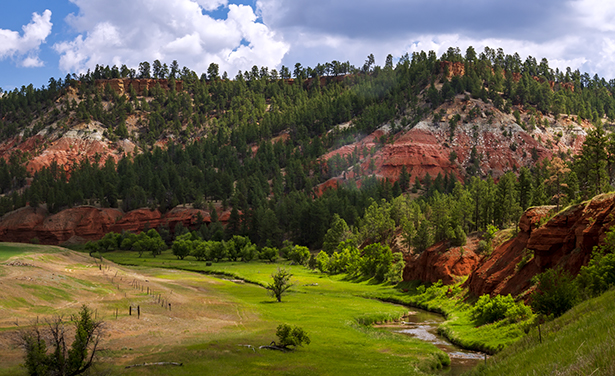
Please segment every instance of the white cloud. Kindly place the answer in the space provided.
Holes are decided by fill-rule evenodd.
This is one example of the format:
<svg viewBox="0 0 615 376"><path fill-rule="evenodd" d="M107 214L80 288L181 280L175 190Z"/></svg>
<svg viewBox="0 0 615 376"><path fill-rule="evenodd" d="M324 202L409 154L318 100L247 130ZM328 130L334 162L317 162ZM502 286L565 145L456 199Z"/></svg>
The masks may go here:
<svg viewBox="0 0 615 376"><path fill-rule="evenodd" d="M124 64L136 68L140 62L158 59L167 64L174 60L198 72L204 72L212 61L219 64L221 71L235 72L248 69L253 65L277 66L290 47L268 27L258 21L251 6L228 4L227 0L119 0L112 8L106 0L70 0L80 8L79 14L67 16L67 21L79 34L75 39L54 44L54 48L60 55L60 68L67 72L80 72L94 68L96 64ZM226 19L216 19L205 13L223 7L229 11Z"/></svg>
<svg viewBox="0 0 615 376"><path fill-rule="evenodd" d="M265 23L292 46L282 62L289 67L299 62L304 66L311 66L331 60L348 61L357 66L361 66L369 53L373 53L378 64L383 64L387 53L399 58L406 52L435 50L439 57L449 46L458 47L463 51L471 44L479 53L486 46L503 49L510 54L518 52L524 60L529 55L539 59L546 57L552 67L563 70L567 67L610 78L615 77L615 2L608 0L548 0L537 2L533 0L477 1L447 2L443 0L360 0L348 1L305 0L257 0L259 14Z"/></svg>
<svg viewBox="0 0 615 376"><path fill-rule="evenodd" d="M0 60L10 57L14 57L18 60L19 64L25 67L40 67L44 63L38 59L38 50L40 45L45 42L46 38L50 35L53 24L50 21L52 14L50 10L45 10L42 15L37 13L33 13L31 22L22 27L23 35L15 31L0 29Z"/></svg>

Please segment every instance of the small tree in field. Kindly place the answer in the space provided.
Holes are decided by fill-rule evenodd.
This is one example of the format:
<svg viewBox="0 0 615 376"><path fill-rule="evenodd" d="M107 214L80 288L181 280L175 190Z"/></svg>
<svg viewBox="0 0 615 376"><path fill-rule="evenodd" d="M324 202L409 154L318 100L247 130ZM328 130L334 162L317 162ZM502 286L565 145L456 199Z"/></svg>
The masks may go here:
<svg viewBox="0 0 615 376"><path fill-rule="evenodd" d="M62 317L58 317L54 320L47 323L48 327L46 331L41 329L37 323L32 329L21 332L18 341L26 352L25 359L25 367L29 375L79 375L87 371L93 364L101 336L102 322L93 320L91 309L84 305L77 315L71 316L75 326L75 337L70 348L67 346L68 338L66 338L65 322ZM48 353L48 346L52 349Z"/></svg>
<svg viewBox="0 0 615 376"><path fill-rule="evenodd" d="M276 272L271 275L273 280L272 283L268 284L266 288L269 290L270 295L276 298L278 302L281 302L282 294L292 286L290 282L290 278L292 277L292 274L286 270L278 268L277 272Z"/></svg>

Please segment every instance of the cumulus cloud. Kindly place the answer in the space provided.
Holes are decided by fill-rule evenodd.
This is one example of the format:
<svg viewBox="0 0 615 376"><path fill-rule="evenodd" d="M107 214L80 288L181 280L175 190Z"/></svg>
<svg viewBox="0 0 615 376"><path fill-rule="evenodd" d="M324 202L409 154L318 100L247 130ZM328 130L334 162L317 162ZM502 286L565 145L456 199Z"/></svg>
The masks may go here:
<svg viewBox="0 0 615 376"><path fill-rule="evenodd" d="M204 72L212 61L219 64L221 71L226 70L230 73L248 69L253 65L277 66L290 47L281 37L259 21L251 6L230 4L225 0L119 0L112 6L105 0L71 0L79 9L79 13L70 15L65 19L80 34L72 40L55 44L54 48L60 55L60 68L66 72L75 71L80 72L94 68L96 64L124 64L135 67L142 61L152 61L156 59L169 63L174 60L198 72ZM228 10L226 19L217 19L206 13L219 9Z"/></svg>
<svg viewBox="0 0 615 376"><path fill-rule="evenodd" d="M342 1L316 0L258 0L257 6L264 23L283 37L292 46L282 63L292 66L297 61L306 66L333 60L348 61L358 66L362 64L368 54L373 53L378 63L383 64L387 53L396 57L418 50L434 50L439 56L450 46L459 47L464 51L470 44L479 52L486 46L504 49L507 54L517 52L524 58L531 55L539 59L546 57L552 67L577 69L615 78L615 3L604 0L519 0L515 1L463 0L364 0Z"/></svg>
<svg viewBox="0 0 615 376"><path fill-rule="evenodd" d="M52 27L51 18L52 12L49 10L45 10L42 15L37 13L33 13L31 22L22 27L23 33L21 36L19 32L4 29L0 29L0 60L10 57L15 58L21 66L28 67L38 67L44 64L38 57L38 53L40 45L45 42L46 38L50 35Z"/></svg>

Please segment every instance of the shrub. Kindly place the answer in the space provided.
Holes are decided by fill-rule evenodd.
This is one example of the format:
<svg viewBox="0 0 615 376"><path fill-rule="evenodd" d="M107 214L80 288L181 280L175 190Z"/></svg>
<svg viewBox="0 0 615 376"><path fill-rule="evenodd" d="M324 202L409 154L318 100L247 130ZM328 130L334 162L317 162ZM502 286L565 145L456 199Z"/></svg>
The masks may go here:
<svg viewBox="0 0 615 376"><path fill-rule="evenodd" d="M532 250L525 249L523 258L521 259L517 265L516 264L515 271L517 272L523 269L534 257L534 251Z"/></svg>
<svg viewBox="0 0 615 376"><path fill-rule="evenodd" d="M316 259L316 268L322 273L324 273L328 271L329 263L329 258L328 254L324 251L320 251L317 256Z"/></svg>
<svg viewBox="0 0 615 376"><path fill-rule="evenodd" d="M257 253L256 245L252 244L249 244L242 249L241 255L242 261L247 262L251 261L252 260L256 257Z"/></svg>
<svg viewBox="0 0 615 376"><path fill-rule="evenodd" d="M296 347L297 346L301 346L304 344L309 345L311 341L304 329L297 326L292 327L287 324L281 324L277 327L276 334L279 340L277 344L278 346L286 348L290 346Z"/></svg>
<svg viewBox="0 0 615 376"><path fill-rule="evenodd" d="M259 258L267 260L272 263L275 262L278 256L278 249L276 248L268 247L264 247L261 251L259 255Z"/></svg>
<svg viewBox="0 0 615 376"><path fill-rule="evenodd" d="M576 283L578 287L585 291L591 296L596 296L604 292L615 285L615 253L604 254L604 251L599 249L595 249L588 265L582 267L580 272L576 279Z"/></svg>
<svg viewBox="0 0 615 376"><path fill-rule="evenodd" d="M501 295L498 295L493 298L486 294L481 296L475 304L471 311L471 317L475 324L478 326L506 319L516 322L531 316L531 310L522 302L516 303L510 294L505 296Z"/></svg>
<svg viewBox="0 0 615 376"><path fill-rule="evenodd" d="M299 246L295 245L289 249L285 252L287 259L292 261L300 265L305 265L310 257L310 253L308 248L304 246Z"/></svg>
<svg viewBox="0 0 615 376"><path fill-rule="evenodd" d="M573 282L570 274L560 269L548 269L548 270L534 277L538 285L531 297L532 302L531 305L535 312L558 317L574 306L578 298L577 288Z"/></svg>
<svg viewBox="0 0 615 376"><path fill-rule="evenodd" d="M480 254L485 254L490 252L491 248L487 242L488 241L482 240L480 240L478 244L478 245L477 249Z"/></svg>
<svg viewBox="0 0 615 376"><path fill-rule="evenodd" d="M399 252L395 252L397 253L393 253L393 263L388 271L385 276L385 278L388 282L392 284L396 284L402 281L403 277L403 270L405 266L405 263L403 259L403 254Z"/></svg>

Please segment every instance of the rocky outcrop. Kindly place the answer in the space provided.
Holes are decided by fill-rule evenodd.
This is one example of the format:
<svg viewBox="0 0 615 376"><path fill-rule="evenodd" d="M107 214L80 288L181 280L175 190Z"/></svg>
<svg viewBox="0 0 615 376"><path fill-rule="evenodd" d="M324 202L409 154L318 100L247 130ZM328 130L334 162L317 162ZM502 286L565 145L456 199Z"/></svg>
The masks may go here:
<svg viewBox="0 0 615 376"><path fill-rule="evenodd" d="M577 118L564 115L556 118L546 115L533 120L543 125L530 129L525 125L526 129L519 125L513 115L502 112L489 104L460 95L439 107L435 112L443 114L439 121L428 119L391 136L391 125L386 125L353 143L341 147L321 156L322 160L328 161L337 156L343 157L343 161L354 160L355 164L349 166L332 180L317 188L318 193L334 183L340 184L353 179L359 187L361 177L373 175L382 179L397 180L404 166L410 175L411 183L417 178L422 181L428 173L433 180L438 174L454 173L459 179L470 166L477 167L481 175L490 175L497 179L507 171L517 171L524 166L531 166L542 159L549 158L556 153L565 152L576 153L581 150L589 124L577 122ZM521 124L528 124L532 121L532 115L520 109ZM451 122L458 114L461 119L451 131ZM472 149L476 150L473 161ZM341 124L340 129L348 125ZM397 124L398 130L403 125Z"/></svg>
<svg viewBox="0 0 615 376"><path fill-rule="evenodd" d="M99 79L95 81L95 84L98 89L104 90L108 86L119 95L129 94L130 86L132 86L137 94L138 95L142 95L146 90L148 91L159 85L161 89L167 91L171 90L170 84L171 84L170 80L164 79L139 79L117 78L115 79ZM175 90L179 91L183 91L183 82L180 80L175 80Z"/></svg>
<svg viewBox="0 0 615 376"><path fill-rule="evenodd" d="M403 272L403 279L407 281L414 280L419 280L425 282L436 282L440 280L445 284L452 284L458 282L461 278L469 275L477 266L480 261L480 257L473 251L477 248L478 238L470 238L465 246L449 248L448 242L444 241L436 244L418 255L406 255L406 265Z"/></svg>
<svg viewBox="0 0 615 376"><path fill-rule="evenodd" d="M553 213L554 206L531 208L522 216L519 226L519 233L513 238L497 247L489 258L471 275L466 284L474 295L491 294L505 294L522 295L530 289L532 277L550 268L560 267L575 275L589 260L594 247L603 242L606 231L615 223L615 193L595 197L591 201L573 206L555 215L547 221L546 219Z"/></svg>
<svg viewBox="0 0 615 376"><path fill-rule="evenodd" d="M464 63L460 62L441 61L440 64L440 70L443 72L447 72L447 79L449 80L454 76L464 76L465 74L465 67Z"/></svg>
<svg viewBox="0 0 615 376"><path fill-rule="evenodd" d="M199 223L211 223L211 214L207 211L189 208L177 207L163 215L159 210L137 209L124 214L117 209L107 208L98 208L90 206L83 206L64 210L56 214L51 215L43 208L37 208L25 207L9 213L2 217L0 221L0 241L15 242L28 242L37 241L42 244L59 245L67 242L76 243L99 239L109 232L116 232L129 231L137 233L149 228L156 228L160 226L167 226L172 231L180 221L184 227L193 228ZM217 214L221 223L225 224L230 216L230 212L226 210Z"/></svg>
<svg viewBox="0 0 615 376"><path fill-rule="evenodd" d="M70 239L74 236L78 236L86 240L95 240L101 237L100 234L104 234L108 232L117 219L121 217L122 213L118 210L109 208L101 209L89 206L82 206L75 208L67 209L53 215L49 216L39 225L35 229L40 242L44 244L60 244Z"/></svg>
<svg viewBox="0 0 615 376"><path fill-rule="evenodd" d="M29 242L38 236L36 229L45 219L47 215L47 211L42 208L24 207L8 213L1 218L0 225L0 241L7 242Z"/></svg>
<svg viewBox="0 0 615 376"><path fill-rule="evenodd" d="M131 141L126 139L112 143L103 136L104 128L95 122L78 124L68 131L61 134L49 134L45 129L38 134L25 139L19 136L11 138L0 143L0 158L9 159L11 154L18 151L29 156L26 166L29 172L34 173L48 166L55 162L67 172L75 164L87 158L94 164L97 159L99 164L104 164L109 157L116 162L123 157L125 153L134 152L136 145Z"/></svg>

